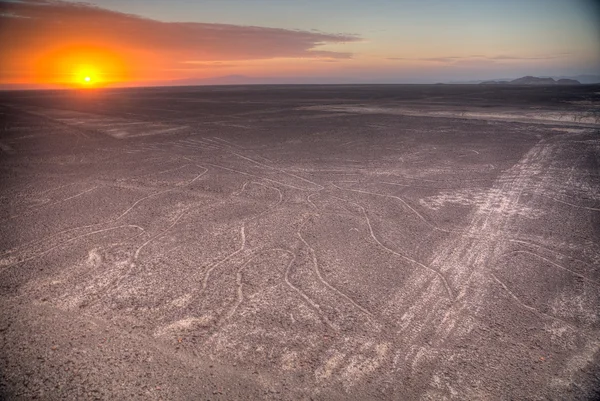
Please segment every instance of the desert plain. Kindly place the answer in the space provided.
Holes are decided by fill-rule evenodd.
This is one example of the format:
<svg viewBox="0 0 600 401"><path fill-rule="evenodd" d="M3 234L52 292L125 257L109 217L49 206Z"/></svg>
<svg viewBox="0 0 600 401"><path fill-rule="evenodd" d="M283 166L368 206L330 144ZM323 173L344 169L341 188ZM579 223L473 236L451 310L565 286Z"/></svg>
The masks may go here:
<svg viewBox="0 0 600 401"><path fill-rule="evenodd" d="M239 399L308 400L591 400L600 396L600 86L546 87L463 85L352 85L296 86L274 85L0 92L0 395L6 399L235 400Z"/></svg>

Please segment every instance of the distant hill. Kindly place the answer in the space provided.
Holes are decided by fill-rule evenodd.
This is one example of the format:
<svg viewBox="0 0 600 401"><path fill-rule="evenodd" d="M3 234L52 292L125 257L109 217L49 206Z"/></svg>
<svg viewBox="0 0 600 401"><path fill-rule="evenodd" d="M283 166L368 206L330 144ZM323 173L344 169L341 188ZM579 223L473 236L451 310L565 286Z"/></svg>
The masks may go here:
<svg viewBox="0 0 600 401"><path fill-rule="evenodd" d="M558 80L563 79L571 79L579 81L582 84L593 84L600 83L600 75L582 74L584 75L568 76L554 76L553 78Z"/></svg>
<svg viewBox="0 0 600 401"><path fill-rule="evenodd" d="M579 75L567 76L542 76L538 78L551 78L557 81L564 79L577 81L582 84L600 84L600 75L584 74ZM496 78L485 80L469 80L451 81L445 82L451 84L484 84L488 85L501 84L507 84L511 81L515 79L514 77L511 78L503 77L501 78ZM572 84L577 85L574 81Z"/></svg>
<svg viewBox="0 0 600 401"><path fill-rule="evenodd" d="M517 85L579 85L582 83L577 80L564 78L556 80L550 77L542 77L527 76L509 81L503 80L497 80L483 81L478 84L485 85L498 85L500 84Z"/></svg>
<svg viewBox="0 0 600 401"><path fill-rule="evenodd" d="M496 85L505 84L509 83L509 81L501 80L487 80L489 81L485 81L479 82L479 84L486 85Z"/></svg>
<svg viewBox="0 0 600 401"><path fill-rule="evenodd" d="M579 85L582 83L577 80L573 79L560 79L556 81L556 84L561 85Z"/></svg>
<svg viewBox="0 0 600 401"><path fill-rule="evenodd" d="M509 84L514 85L555 85L556 81L552 78L542 78L531 76L527 76L520 78L510 81Z"/></svg>
<svg viewBox="0 0 600 401"><path fill-rule="evenodd" d="M175 86L198 85L202 86L207 85L258 85L281 84L301 85L304 84L348 84L363 83L360 79L339 77L297 77L293 76L287 77L251 76L239 75L229 75L225 76L221 76L205 78L191 78L160 82L161 85L171 85ZM155 81L153 84L156 85Z"/></svg>

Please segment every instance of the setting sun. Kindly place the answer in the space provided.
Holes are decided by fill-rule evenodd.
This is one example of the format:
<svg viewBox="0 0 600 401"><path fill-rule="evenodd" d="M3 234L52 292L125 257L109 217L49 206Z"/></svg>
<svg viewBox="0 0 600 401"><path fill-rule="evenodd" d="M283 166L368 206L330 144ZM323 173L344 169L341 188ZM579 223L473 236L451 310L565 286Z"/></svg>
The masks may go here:
<svg viewBox="0 0 600 401"><path fill-rule="evenodd" d="M68 45L40 53L35 62L36 80L41 83L52 83L72 88L83 87L92 87L97 88L109 86L121 82L126 82L131 79L126 64L118 52L101 46L85 45Z"/></svg>
<svg viewBox="0 0 600 401"><path fill-rule="evenodd" d="M96 83L92 80L91 74L82 74L78 81L82 84L86 86L89 86Z"/></svg>
<svg viewBox="0 0 600 401"><path fill-rule="evenodd" d="M96 86L103 83L105 80L102 79L102 71L98 68L86 63L74 63L73 70L72 83L76 85L92 86L90 85Z"/></svg>

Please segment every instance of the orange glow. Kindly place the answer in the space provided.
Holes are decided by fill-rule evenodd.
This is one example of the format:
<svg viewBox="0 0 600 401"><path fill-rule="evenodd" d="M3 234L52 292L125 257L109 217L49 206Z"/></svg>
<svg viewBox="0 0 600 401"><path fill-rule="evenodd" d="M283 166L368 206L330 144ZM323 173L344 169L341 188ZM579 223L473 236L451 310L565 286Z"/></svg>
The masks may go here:
<svg viewBox="0 0 600 401"><path fill-rule="evenodd" d="M130 81L128 70L122 57L110 50L100 47L70 46L46 52L40 56L35 64L36 81L40 83L50 83L73 87L89 86L100 87Z"/></svg>

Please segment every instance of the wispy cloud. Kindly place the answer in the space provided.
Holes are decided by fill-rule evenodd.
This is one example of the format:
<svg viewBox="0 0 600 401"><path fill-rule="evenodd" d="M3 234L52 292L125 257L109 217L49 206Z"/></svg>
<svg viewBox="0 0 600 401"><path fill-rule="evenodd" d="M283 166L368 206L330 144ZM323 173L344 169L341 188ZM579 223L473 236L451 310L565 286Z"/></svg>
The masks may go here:
<svg viewBox="0 0 600 401"><path fill-rule="evenodd" d="M560 54L550 55L544 55L538 56L524 57L505 55L500 55L492 57L487 58L493 60L536 60L555 59L564 57L570 54L571 53L558 53Z"/></svg>
<svg viewBox="0 0 600 401"><path fill-rule="evenodd" d="M360 41L359 37L354 35L224 24L163 22L99 8L88 4L46 0L0 1L0 45L35 52L54 46L75 43L79 44L110 45L124 49L134 49L138 52L150 52L181 61L192 60L244 60L289 57L343 59L352 57L352 53L320 50L321 45Z"/></svg>
<svg viewBox="0 0 600 401"><path fill-rule="evenodd" d="M567 56L570 53L559 53L557 54L547 55L525 56L503 55L488 56L480 55L456 56L428 57L419 58L409 57L390 57L386 60L397 61L423 61L441 63L462 63L470 61L488 61L492 62L499 61L515 61L538 60L555 59Z"/></svg>

